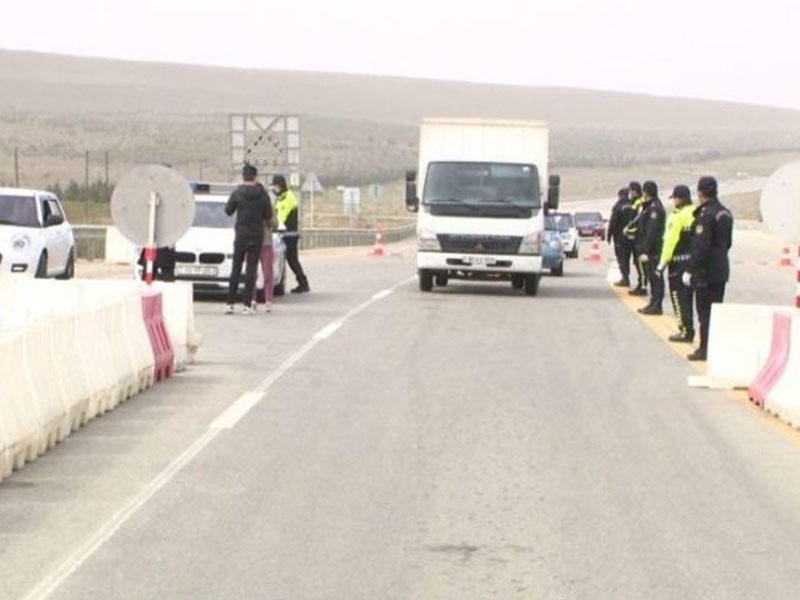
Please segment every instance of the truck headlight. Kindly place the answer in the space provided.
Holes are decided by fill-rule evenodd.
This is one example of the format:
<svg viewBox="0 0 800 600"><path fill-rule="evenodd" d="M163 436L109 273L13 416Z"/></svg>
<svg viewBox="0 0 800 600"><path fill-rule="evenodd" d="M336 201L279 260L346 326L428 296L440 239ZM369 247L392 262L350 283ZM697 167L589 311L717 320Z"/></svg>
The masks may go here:
<svg viewBox="0 0 800 600"><path fill-rule="evenodd" d="M27 235L21 234L12 237L12 246L16 251L21 252L25 250L30 244L30 240Z"/></svg>
<svg viewBox="0 0 800 600"><path fill-rule="evenodd" d="M441 251L441 246L435 233L430 230L422 228L417 230L417 244L418 250L429 251Z"/></svg>
<svg viewBox="0 0 800 600"><path fill-rule="evenodd" d="M528 234L523 237L520 244L518 253L528 255L537 255L541 254L542 246L543 233L539 231Z"/></svg>

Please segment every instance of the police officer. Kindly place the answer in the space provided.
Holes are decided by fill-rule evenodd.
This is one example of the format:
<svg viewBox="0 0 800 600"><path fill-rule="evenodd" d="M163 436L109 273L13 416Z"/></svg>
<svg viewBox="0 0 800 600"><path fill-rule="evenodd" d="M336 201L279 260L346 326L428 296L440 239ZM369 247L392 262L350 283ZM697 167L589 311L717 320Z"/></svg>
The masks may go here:
<svg viewBox="0 0 800 600"><path fill-rule="evenodd" d="M661 272L668 267L668 281L673 310L678 320L678 333L667 338L672 342L691 343L694 338L693 309L693 289L682 282L682 275L689 263L692 225L694 221L694 206L691 201L690 189L684 185L676 185L670 197L674 202L674 208L667 218L663 247L657 271Z"/></svg>
<svg viewBox="0 0 800 600"><path fill-rule="evenodd" d="M698 182L698 192L699 206L695 209L692 230L690 257L687 270L682 277L683 283L694 286L696 298L696 306L700 328L700 346L686 358L692 361L706 360L708 347L711 310L712 304L723 302L725 289L730 270L728 256L728 252L732 244L733 216L717 197L717 180L709 176L702 176Z"/></svg>
<svg viewBox="0 0 800 600"><path fill-rule="evenodd" d="M644 203L641 184L637 181L632 181L629 185L629 195L633 217L630 221L623 229L623 234L625 239L625 243L629 246L637 272L638 279L637 286L628 292L633 296L648 296L647 287L648 281L642 264L640 258L636 243L641 215L641 211Z"/></svg>
<svg viewBox="0 0 800 600"><path fill-rule="evenodd" d="M641 211L637 235L637 247L639 254L639 260L647 279L650 283L650 301L647 306L639 309L640 314L651 315L659 315L663 313L662 306L664 294L664 286L663 273L657 270L657 262L661 254L662 250L666 216L665 209L658 196L658 189L655 181L647 181L642 185L644 201Z"/></svg>
<svg viewBox="0 0 800 600"><path fill-rule="evenodd" d="M299 235L298 230L298 204L295 196L289 188L283 175L275 175L272 180L272 187L276 197L275 209L276 209L279 231L283 232L283 238L286 248L286 261L295 276L298 285L290 290L293 293L302 293L311 291L307 279L299 261L298 252Z"/></svg>
<svg viewBox="0 0 800 600"><path fill-rule="evenodd" d="M630 200L628 187L618 190L618 199L612 208L608 226L607 243L614 243L614 249L621 276L621 279L612 285L621 287L630 287L630 265L633 249L633 245L624 234L624 230L636 216Z"/></svg>

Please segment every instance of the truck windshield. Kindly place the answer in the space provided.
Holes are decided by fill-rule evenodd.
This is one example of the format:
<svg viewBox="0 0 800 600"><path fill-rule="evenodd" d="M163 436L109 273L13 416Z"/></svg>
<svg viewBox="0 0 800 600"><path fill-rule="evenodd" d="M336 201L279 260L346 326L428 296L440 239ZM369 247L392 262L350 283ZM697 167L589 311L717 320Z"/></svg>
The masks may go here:
<svg viewBox="0 0 800 600"><path fill-rule="evenodd" d="M525 164L473 162L431 162L428 167L423 196L423 203L431 204L444 203L461 203L479 205L498 205L509 204L528 209L541 207L538 171L535 165Z"/></svg>

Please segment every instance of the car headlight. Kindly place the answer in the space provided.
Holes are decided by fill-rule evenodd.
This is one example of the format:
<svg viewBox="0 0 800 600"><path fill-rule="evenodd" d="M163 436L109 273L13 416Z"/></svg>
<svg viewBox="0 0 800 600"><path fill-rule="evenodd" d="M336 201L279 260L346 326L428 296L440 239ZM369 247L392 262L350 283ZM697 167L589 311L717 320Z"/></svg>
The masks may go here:
<svg viewBox="0 0 800 600"><path fill-rule="evenodd" d="M441 246L437 237L433 231L421 227L417 232L417 244L418 250L429 251L441 251Z"/></svg>
<svg viewBox="0 0 800 600"><path fill-rule="evenodd" d="M541 254L543 235L542 231L538 231L529 234L523 237L520 244L518 254L537 255Z"/></svg>
<svg viewBox="0 0 800 600"><path fill-rule="evenodd" d="M13 236L12 241L12 246L15 251L21 252L25 250L30 244L30 240L28 236L23 234Z"/></svg>

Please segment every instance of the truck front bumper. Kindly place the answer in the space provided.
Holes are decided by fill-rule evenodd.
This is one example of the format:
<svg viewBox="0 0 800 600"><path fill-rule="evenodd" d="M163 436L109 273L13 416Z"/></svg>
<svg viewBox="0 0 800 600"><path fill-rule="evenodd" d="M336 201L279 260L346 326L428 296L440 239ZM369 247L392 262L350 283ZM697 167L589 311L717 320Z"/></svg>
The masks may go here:
<svg viewBox="0 0 800 600"><path fill-rule="evenodd" d="M472 273L499 274L541 273L542 269L542 257L531 255L470 255L436 252L418 251L416 256L417 270L423 270Z"/></svg>

